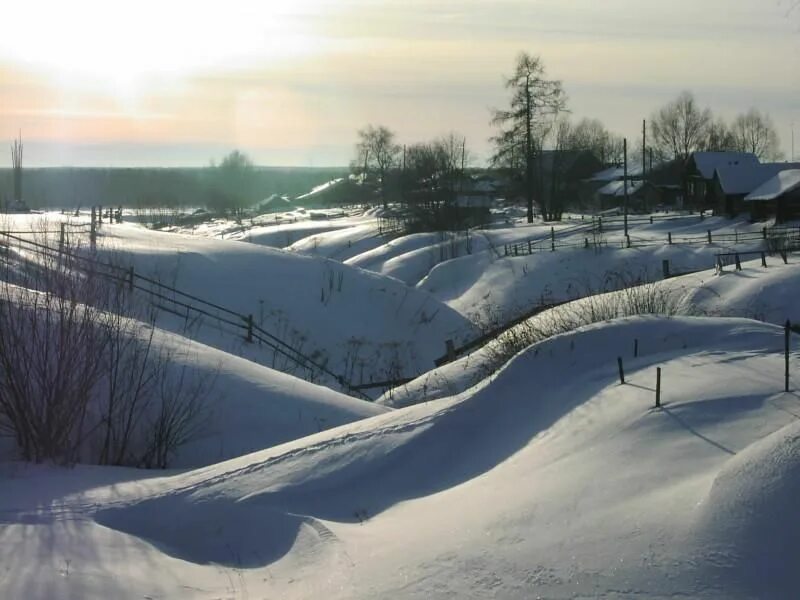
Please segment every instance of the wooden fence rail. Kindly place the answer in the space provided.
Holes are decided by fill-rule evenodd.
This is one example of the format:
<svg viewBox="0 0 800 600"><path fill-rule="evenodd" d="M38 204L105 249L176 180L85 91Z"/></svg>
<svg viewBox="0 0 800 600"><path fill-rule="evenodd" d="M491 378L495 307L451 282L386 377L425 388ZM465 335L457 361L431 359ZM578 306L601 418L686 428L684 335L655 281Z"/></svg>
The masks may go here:
<svg viewBox="0 0 800 600"><path fill-rule="evenodd" d="M128 286L132 290L137 290L149 296L157 306L179 316L189 319L191 315L209 318L218 324L232 327L236 335L242 336L247 342L257 342L266 346L308 372L309 378L322 374L329 376L347 390L364 399L371 399L361 391L359 386L355 386L344 377L336 374L326 367L254 323L252 315L244 315L228 308L201 298L137 273L130 267L121 267L101 260L95 255L87 256L54 247L22 237L16 233L0 231L0 236L6 240L8 245L18 246L38 255L52 259L69 256L83 270Z"/></svg>

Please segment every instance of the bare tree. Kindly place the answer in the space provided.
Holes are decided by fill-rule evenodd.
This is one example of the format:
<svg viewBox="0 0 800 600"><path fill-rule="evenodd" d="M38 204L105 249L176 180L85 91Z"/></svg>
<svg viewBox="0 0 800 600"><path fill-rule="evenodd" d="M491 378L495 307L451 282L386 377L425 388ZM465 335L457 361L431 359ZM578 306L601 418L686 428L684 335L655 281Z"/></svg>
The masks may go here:
<svg viewBox="0 0 800 600"><path fill-rule="evenodd" d="M22 203L22 171L23 149L22 137L20 132L18 140L14 140L11 150L13 174L14 192L13 200L18 203Z"/></svg>
<svg viewBox="0 0 800 600"><path fill-rule="evenodd" d="M386 185L386 176L390 168L395 165L401 148L395 141L395 134L385 126L377 126L369 125L358 132L359 141L356 146L356 164L363 162L365 172L364 176L368 175L369 171L374 169L377 173L380 184L384 208L387 206Z"/></svg>
<svg viewBox="0 0 800 600"><path fill-rule="evenodd" d="M779 160L782 156L779 137L771 118L766 114L762 113L755 108L751 109L734 120L731 134L737 150L744 152L751 152L763 160Z"/></svg>
<svg viewBox="0 0 800 600"><path fill-rule="evenodd" d="M499 128L499 133L492 139L496 148L492 161L496 165L510 165L513 170L519 165L524 168L523 187L527 205L527 221L533 223L533 204L535 192L535 161L541 153L545 140L560 112L566 109L566 98L560 81L547 79L543 62L540 58L524 52L518 56L513 75L505 80L505 87L512 92L508 109L493 111L492 125Z"/></svg>
<svg viewBox="0 0 800 600"><path fill-rule="evenodd" d="M710 109L700 109L692 93L685 91L675 100L664 106L652 116L650 121L651 131L651 138L654 149L662 159L679 158L685 160L694 152L703 149L707 140L709 127L712 121L712 115Z"/></svg>
<svg viewBox="0 0 800 600"><path fill-rule="evenodd" d="M704 146L704 150L721 152L738 150L738 145L736 141L734 133L726 121L721 117L711 121L708 126L706 140Z"/></svg>
<svg viewBox="0 0 800 600"><path fill-rule="evenodd" d="M584 118L575 124L570 124L568 128L564 130L564 125L559 126L563 129L558 134L563 138L558 144L566 149L577 150L584 150L592 152L603 164L616 164L621 162L623 158L623 138L610 132L600 120Z"/></svg>

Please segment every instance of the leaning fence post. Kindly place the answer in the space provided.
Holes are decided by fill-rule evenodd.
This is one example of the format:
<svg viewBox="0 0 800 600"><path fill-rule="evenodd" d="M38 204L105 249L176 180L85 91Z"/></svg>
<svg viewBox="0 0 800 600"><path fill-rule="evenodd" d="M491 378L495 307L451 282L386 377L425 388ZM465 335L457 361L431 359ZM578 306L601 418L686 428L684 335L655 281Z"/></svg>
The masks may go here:
<svg viewBox="0 0 800 600"><path fill-rule="evenodd" d="M661 369L659 366L657 369L656 392L656 398L655 405L657 408L661 408Z"/></svg>
<svg viewBox="0 0 800 600"><path fill-rule="evenodd" d="M765 269L767 267L766 256L766 254L763 250L761 253L762 265Z"/></svg>
<svg viewBox="0 0 800 600"><path fill-rule="evenodd" d="M247 324L247 330L246 341L252 344L253 338L253 314L248 315L246 320Z"/></svg>
<svg viewBox="0 0 800 600"><path fill-rule="evenodd" d="M446 347L446 355L448 362L454 361L456 357L456 353L454 343L452 339L448 339L445 341Z"/></svg>
<svg viewBox="0 0 800 600"><path fill-rule="evenodd" d="M791 325L790 320L787 319L785 326L785 347L784 351L785 359L785 392L789 392L790 366L789 362L790 352L790 341Z"/></svg>
<svg viewBox="0 0 800 600"><path fill-rule="evenodd" d="M624 384L625 383L622 357L618 357L617 359L618 367L619 374L620 384Z"/></svg>
<svg viewBox="0 0 800 600"><path fill-rule="evenodd" d="M741 264L740 257L738 253L735 253L735 264L737 272L742 270Z"/></svg>

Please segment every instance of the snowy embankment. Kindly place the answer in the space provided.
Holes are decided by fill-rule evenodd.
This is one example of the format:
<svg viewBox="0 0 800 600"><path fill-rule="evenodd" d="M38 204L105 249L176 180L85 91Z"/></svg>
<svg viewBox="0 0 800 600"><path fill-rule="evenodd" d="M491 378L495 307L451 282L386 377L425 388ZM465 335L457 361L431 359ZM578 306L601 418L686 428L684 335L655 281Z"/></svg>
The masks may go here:
<svg viewBox="0 0 800 600"><path fill-rule="evenodd" d="M720 276L712 269L649 284L638 291L615 291L573 301L535 315L510 331L511 338L518 331L524 340L527 331L533 330L539 335L562 330L565 324L574 326L608 318L652 309L670 314L697 315L752 318L779 325L788 320L800 324L800 259L789 254L789 264L785 264L777 257L768 257L768 268L762 268L760 259L742 262L743 271L736 271L731 267ZM403 407L459 393L479 382L500 366L497 361L503 359L502 336L498 350L497 342L492 342L444 366L434 369L406 384L391 390L378 399L378 403L394 407Z"/></svg>
<svg viewBox="0 0 800 600"><path fill-rule="evenodd" d="M0 495L4 542L0 548L0 597L213 598L217 597L344 598L457 598L791 597L796 586L795 566L800 560L800 519L791 508L800 488L800 411L797 395L783 393L782 328L747 320L648 317L593 325L531 346L492 379L463 394L354 423L295 442L188 473L133 481L131 472L78 469L68 474L24 468L5 473ZM653 409L656 366L663 369L662 409ZM615 356L625 356L626 385L618 383ZM640 341L639 358L630 355L634 338Z"/></svg>
<svg viewBox="0 0 800 600"><path fill-rule="evenodd" d="M173 468L199 467L266 448L387 411L385 407L348 396L285 374L172 333L129 319L97 321L97 328L115 327L116 337L104 345L81 329L79 314L85 310L84 305L76 304L66 313L40 299L37 303L39 318L43 320L46 306L50 308L48 324L30 325L28 334L38 340L49 339L55 332L64 336L62 351L76 350L69 342L81 333L106 353L89 359L104 362L113 351L113 382L102 378L90 388L85 430L102 432L102 420L106 418L120 419L121 411L130 411L133 432L130 444L134 456L148 426L162 407L158 391L141 379L157 378L174 402L196 402L196 413L187 430L188 440L169 455L168 465ZM39 293L0 281L0 297L4 303L32 308ZM109 414L108 389L116 385L137 386L148 396L136 399L118 393L114 400L119 407ZM13 439L0 439L3 459L16 454ZM88 433L83 452L98 446L99 441ZM45 371L37 365L25 364L31 377L39 376ZM143 360L160 365L157 371L143 368ZM22 310L11 309L10 315L26 318ZM60 381L51 370L48 376L54 381ZM59 367L68 362L57 357ZM95 312L94 319L101 318L101 312ZM80 364L68 363L74 368L80 368ZM36 359L38 354L25 355ZM6 353L4 359L14 359Z"/></svg>
<svg viewBox="0 0 800 600"><path fill-rule="evenodd" d="M412 376L430 370L435 359L444 351L446 339L465 340L476 334L473 324L426 292L407 287L399 281L323 258L305 256L246 243L155 232L136 226L119 225L104 228L100 253L120 252L123 260L132 263L137 273L159 278L164 283L244 315L252 315L256 324L354 383L377 381ZM195 329L193 335L197 340L272 365L268 348L246 343L240 338L220 335L212 324ZM165 314L159 323L181 334L186 323L180 318Z"/></svg>

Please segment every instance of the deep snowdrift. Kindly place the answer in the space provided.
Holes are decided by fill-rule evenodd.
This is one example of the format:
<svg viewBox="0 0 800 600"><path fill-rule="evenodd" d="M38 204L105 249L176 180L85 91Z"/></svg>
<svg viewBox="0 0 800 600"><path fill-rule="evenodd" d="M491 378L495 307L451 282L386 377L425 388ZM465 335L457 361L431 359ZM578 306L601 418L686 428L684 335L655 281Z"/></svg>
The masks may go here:
<svg viewBox="0 0 800 600"><path fill-rule="evenodd" d="M252 314L256 324L356 384L417 375L430 369L434 360L444 352L446 339L464 340L475 334L474 326L463 317L425 292L409 288L398 281L323 258L303 256L246 243L155 232L134 226L119 225L103 229L105 251L122 251L124 260L133 262L137 273L156 273L164 283L245 315ZM195 332L198 340L270 365L271 359L268 349L245 344L239 339L221 336L211 327L201 327ZM181 332L185 321L164 316L162 326Z"/></svg>
<svg viewBox="0 0 800 600"><path fill-rule="evenodd" d="M323 594L328 598L549 597L791 597L794 585L788 566L800 561L800 545L793 536L800 520L789 506L797 491L797 395L783 393L782 329L748 320L634 318L595 325L542 342L523 352L493 379L459 396L368 419L298 441L185 474L126 483L131 473L120 471L118 485L96 487L97 472L79 470L65 481L55 478L50 496L31 507L29 489L47 483L47 472L16 473L15 490L0 494L4 527L0 557L10 576L0 579L0 596L18 597L212 598L222 596L305 598ZM653 409L655 366L663 367L663 409ZM615 356L625 356L626 385L618 385ZM764 543L764 536L781 528L775 544ZM632 359L632 339L640 340L640 357ZM754 551L760 552L757 565L747 561ZM768 578L761 565L774 565Z"/></svg>

